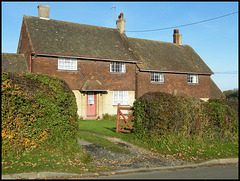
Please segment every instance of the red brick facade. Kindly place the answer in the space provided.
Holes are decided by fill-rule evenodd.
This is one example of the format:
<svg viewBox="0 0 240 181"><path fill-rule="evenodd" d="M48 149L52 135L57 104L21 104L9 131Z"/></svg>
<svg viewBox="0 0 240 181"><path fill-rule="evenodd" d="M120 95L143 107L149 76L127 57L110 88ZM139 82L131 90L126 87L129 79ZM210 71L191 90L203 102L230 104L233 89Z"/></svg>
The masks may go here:
<svg viewBox="0 0 240 181"><path fill-rule="evenodd" d="M64 79L72 90L80 90L85 82L92 77L97 80L101 82L103 86L112 91L116 90L121 91L127 90L128 91L136 91L136 98L137 98L148 92L154 92L159 91L168 93L173 94L176 90L177 95L188 96L199 98L210 98L210 75L198 75L199 83L197 84L191 84L187 83L187 74L176 74L164 73L164 83L152 83L150 80L150 72L138 72L136 75L136 65L132 63L126 63L126 73L122 73L118 74L110 72L110 62L104 61L85 60L79 59L77 65L78 71L68 71L58 70L58 58L53 57L49 57L37 56L37 58L33 58L32 63L32 73L41 73L56 76Z"/></svg>
<svg viewBox="0 0 240 181"><path fill-rule="evenodd" d="M187 83L187 74L174 74L164 73L164 83L153 83L150 81L150 77L151 73L149 72L138 72L137 77L137 85L138 89L137 93L137 97L139 97L148 92L154 92L159 91L168 93L173 94L176 89L177 96L178 95L185 96L189 96L199 98L209 98L210 96L210 76L208 75L198 75L199 80L199 84L191 84Z"/></svg>
<svg viewBox="0 0 240 181"><path fill-rule="evenodd" d="M85 82L92 77L97 80L101 82L103 86L112 91L116 90L121 91L135 91L135 79L136 65L132 63L126 63L126 73L110 73L110 62L106 61L102 61L86 60L78 59L77 67L77 71L68 71L58 70L58 58L53 57L49 57L37 56L37 58L33 58L32 63L32 73L41 73L56 76L64 79L72 90L80 90Z"/></svg>

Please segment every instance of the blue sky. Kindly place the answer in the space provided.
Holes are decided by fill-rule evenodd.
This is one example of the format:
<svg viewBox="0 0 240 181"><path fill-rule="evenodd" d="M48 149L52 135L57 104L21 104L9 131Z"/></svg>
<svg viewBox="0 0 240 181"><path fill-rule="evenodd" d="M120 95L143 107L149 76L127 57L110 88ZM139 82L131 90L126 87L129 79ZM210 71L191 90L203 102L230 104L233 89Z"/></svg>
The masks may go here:
<svg viewBox="0 0 240 181"><path fill-rule="evenodd" d="M129 32L134 31L158 29L170 27L192 23L208 19L217 17L234 12L238 12L238 1L202 2L173 2L169 1L165 2L158 1L148 2L137 1L129 2L124 1L90 2L76 2L65 2L37 1L33 2L29 1L23 2L19 1L13 2L8 1L2 2L2 53L16 53L19 39L23 15L38 16L38 11L37 6L41 4L50 6L50 19L79 23L112 28L116 28L115 17L115 10L111 7L116 6L116 18L122 12L126 21L126 36L131 37L168 42L173 42L173 28L159 31L141 32ZM215 74L211 76L214 81L222 91L238 88L238 13L225 17L189 26L178 27L179 33L182 34L182 44L191 46L211 69Z"/></svg>

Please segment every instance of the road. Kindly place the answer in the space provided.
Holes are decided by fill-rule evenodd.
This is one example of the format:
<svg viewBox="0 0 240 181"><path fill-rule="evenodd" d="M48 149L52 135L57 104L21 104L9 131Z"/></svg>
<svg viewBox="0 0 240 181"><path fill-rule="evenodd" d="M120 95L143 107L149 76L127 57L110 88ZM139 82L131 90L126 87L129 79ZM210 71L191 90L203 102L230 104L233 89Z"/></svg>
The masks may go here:
<svg viewBox="0 0 240 181"><path fill-rule="evenodd" d="M202 167L185 169L171 170L167 171L165 170L161 171L145 172L134 173L128 174L121 174L106 176L93 177L83 178L86 179L237 179L239 178L238 173L238 166L239 165L236 164L232 165L225 165L206 167Z"/></svg>

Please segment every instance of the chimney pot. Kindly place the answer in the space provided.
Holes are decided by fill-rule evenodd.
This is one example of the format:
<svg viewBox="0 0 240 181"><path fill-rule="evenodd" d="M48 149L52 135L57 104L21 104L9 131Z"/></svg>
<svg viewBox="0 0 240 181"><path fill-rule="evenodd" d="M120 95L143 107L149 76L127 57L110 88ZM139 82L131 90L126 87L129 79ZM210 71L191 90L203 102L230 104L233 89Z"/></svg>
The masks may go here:
<svg viewBox="0 0 240 181"><path fill-rule="evenodd" d="M178 45L182 45L182 36L183 35L179 34L179 30L178 29L174 29L173 39L173 43L176 43Z"/></svg>
<svg viewBox="0 0 240 181"><path fill-rule="evenodd" d="M49 19L49 10L50 6L42 5L38 5L38 17L44 19Z"/></svg>
<svg viewBox="0 0 240 181"><path fill-rule="evenodd" d="M123 18L123 13L120 13L119 18Z"/></svg>
<svg viewBox="0 0 240 181"><path fill-rule="evenodd" d="M178 29L174 29L174 34L179 34L179 30Z"/></svg>
<svg viewBox="0 0 240 181"><path fill-rule="evenodd" d="M118 15L118 20L116 21L117 27L118 31L119 30L121 34L124 33L125 33L125 21L126 21L123 17L123 13L120 13L119 17Z"/></svg>

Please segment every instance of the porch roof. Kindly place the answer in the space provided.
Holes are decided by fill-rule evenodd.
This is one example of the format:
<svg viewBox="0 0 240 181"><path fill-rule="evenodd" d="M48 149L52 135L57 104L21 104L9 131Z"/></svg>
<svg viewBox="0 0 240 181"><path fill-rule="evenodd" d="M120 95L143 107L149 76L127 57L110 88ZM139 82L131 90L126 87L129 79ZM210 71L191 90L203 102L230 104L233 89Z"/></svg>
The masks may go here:
<svg viewBox="0 0 240 181"><path fill-rule="evenodd" d="M103 86L101 82L92 78L90 79L88 79L84 84L80 90L81 91L96 91L101 92L108 91L108 90L107 88Z"/></svg>

